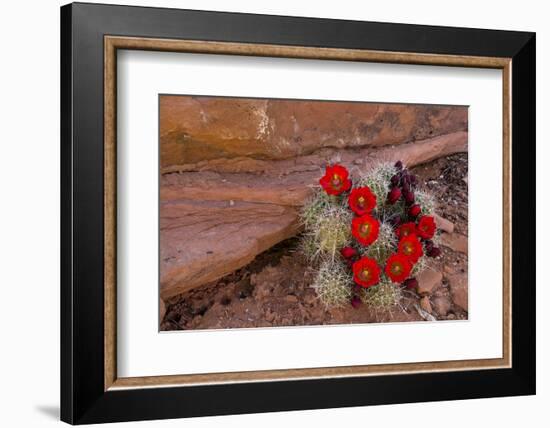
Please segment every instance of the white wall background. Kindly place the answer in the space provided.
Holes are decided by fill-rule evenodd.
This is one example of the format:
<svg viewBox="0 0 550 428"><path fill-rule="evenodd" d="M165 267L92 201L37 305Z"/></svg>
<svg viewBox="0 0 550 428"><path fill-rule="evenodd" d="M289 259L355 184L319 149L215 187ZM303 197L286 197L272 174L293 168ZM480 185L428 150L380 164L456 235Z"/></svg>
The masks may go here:
<svg viewBox="0 0 550 428"><path fill-rule="evenodd" d="M0 27L2 46L0 68L0 197L0 335L0 420L3 427L41 427L58 425L59 387L59 45L59 0L28 0L23 2L4 2L0 8ZM263 2L240 0L169 0L119 1L128 4L347 19L537 31L538 76L537 115L538 164L537 215L539 225L550 208L547 189L548 173L544 160L550 159L549 130L543 125L550 112L548 99L550 92L549 74L550 30L547 24L548 13L543 2L535 0L481 2L477 0L443 3L439 0L420 1L362 2L351 0L298 2L294 0ZM548 366L550 337L548 304L550 293L543 282L543 273L539 271L537 285L538 395L534 397L509 398L328 410L147 422L139 426L235 427L326 426L404 426L411 427L442 426L446 428L472 426L487 423L502 428L519 426L548 418L543 405L550 403L550 370ZM541 244L550 239L549 228L539 227L537 263L542 267L550 255L548 247Z"/></svg>

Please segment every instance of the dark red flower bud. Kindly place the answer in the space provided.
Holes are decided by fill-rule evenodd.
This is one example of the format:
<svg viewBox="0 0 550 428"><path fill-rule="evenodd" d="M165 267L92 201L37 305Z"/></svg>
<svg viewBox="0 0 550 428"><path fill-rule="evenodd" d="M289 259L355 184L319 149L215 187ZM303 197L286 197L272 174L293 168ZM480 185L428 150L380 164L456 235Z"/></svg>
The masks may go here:
<svg viewBox="0 0 550 428"><path fill-rule="evenodd" d="M441 255L441 251L439 247L432 246L432 247L427 253L428 256L433 258L437 257Z"/></svg>
<svg viewBox="0 0 550 428"><path fill-rule="evenodd" d="M403 169L403 163L401 161L397 161L394 166L395 166L396 169L401 170Z"/></svg>
<svg viewBox="0 0 550 428"><path fill-rule="evenodd" d="M403 172L403 175L401 180L402 182L402 189L410 189L410 176L405 172Z"/></svg>
<svg viewBox="0 0 550 428"><path fill-rule="evenodd" d="M343 247L340 251L341 255L346 259L350 259L357 255L357 251L353 248L348 246L347 247Z"/></svg>
<svg viewBox="0 0 550 428"><path fill-rule="evenodd" d="M404 281L403 285L407 287L405 288L412 289L416 289L418 286L418 282L413 276L412 278L408 278L408 279Z"/></svg>
<svg viewBox="0 0 550 428"><path fill-rule="evenodd" d="M415 204L411 206L408 211L409 216L415 218L421 213L421 209L420 205L416 204Z"/></svg>
<svg viewBox="0 0 550 428"><path fill-rule="evenodd" d="M430 251L434 246L433 241L429 240L426 240L425 243L426 252Z"/></svg>
<svg viewBox="0 0 550 428"><path fill-rule="evenodd" d="M415 197L414 192L413 192L410 190L405 190L407 191L403 191L403 197L406 203L409 205L413 204L415 201Z"/></svg>
<svg viewBox="0 0 550 428"><path fill-rule="evenodd" d="M353 296L351 300L351 303L352 307L356 309L360 307L361 305L361 301L359 297L357 296Z"/></svg>
<svg viewBox="0 0 550 428"><path fill-rule="evenodd" d="M390 180L392 185L394 186L394 187L399 185L400 179L399 175L395 174L397 175L392 176Z"/></svg>
<svg viewBox="0 0 550 428"><path fill-rule="evenodd" d="M401 196L401 190L397 187L393 187L388 194L387 198L387 202L390 204L394 204Z"/></svg>
<svg viewBox="0 0 550 428"><path fill-rule="evenodd" d="M416 176L411 174L409 178L409 180L410 184L414 187L416 187L417 183L417 178Z"/></svg>
<svg viewBox="0 0 550 428"><path fill-rule="evenodd" d="M398 217L393 217L390 221L390 223L394 228L399 226L402 222L401 218L397 216Z"/></svg>

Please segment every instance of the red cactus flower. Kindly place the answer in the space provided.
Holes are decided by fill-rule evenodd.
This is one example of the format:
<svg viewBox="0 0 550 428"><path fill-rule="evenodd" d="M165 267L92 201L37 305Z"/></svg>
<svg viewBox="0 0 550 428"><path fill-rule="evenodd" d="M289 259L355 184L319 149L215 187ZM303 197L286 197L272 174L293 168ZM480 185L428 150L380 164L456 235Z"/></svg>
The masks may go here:
<svg viewBox="0 0 550 428"><path fill-rule="evenodd" d="M392 254L388 259L386 263L385 270L386 275L390 278L390 280L396 283L400 283L404 281L409 275L412 269L412 265L408 257L404 255L400 254Z"/></svg>
<svg viewBox="0 0 550 428"><path fill-rule="evenodd" d="M393 205L401 196L401 190L397 187L393 187L390 191L387 196L387 201L388 203Z"/></svg>
<svg viewBox="0 0 550 428"><path fill-rule="evenodd" d="M413 205L409 208L408 213L410 217L415 218L421 213L421 209L420 205L416 204L414 205Z"/></svg>
<svg viewBox="0 0 550 428"><path fill-rule="evenodd" d="M438 247L432 245L428 250L427 248L427 255L430 257L435 258L441 255L441 249Z"/></svg>
<svg viewBox="0 0 550 428"><path fill-rule="evenodd" d="M350 259L356 256L357 255L357 251L353 248L348 246L347 247L343 247L340 251L341 254L344 259Z"/></svg>
<svg viewBox="0 0 550 428"><path fill-rule="evenodd" d="M351 187L351 182L348 178L349 174L346 168L340 165L335 165L331 166L327 166L326 169L325 174L319 181L319 182L328 195L338 195L350 189Z"/></svg>
<svg viewBox="0 0 550 428"><path fill-rule="evenodd" d="M361 187L352 190L349 196L348 200L350 208L358 215L370 214L376 205L376 196L374 195L369 187Z"/></svg>
<svg viewBox="0 0 550 428"><path fill-rule="evenodd" d="M398 249L398 253L402 254L408 257L413 264L417 262L419 258L423 255L423 250L422 245L415 234L411 234L399 240Z"/></svg>
<svg viewBox="0 0 550 428"><path fill-rule="evenodd" d="M415 223L411 222L406 222L408 223L404 223L397 228L396 233L397 237L400 239L416 233L416 227Z"/></svg>
<svg viewBox="0 0 550 428"><path fill-rule="evenodd" d="M430 239L434 236L436 228L435 219L431 216L422 216L419 220L417 228L417 232L420 237L424 239Z"/></svg>
<svg viewBox="0 0 550 428"><path fill-rule="evenodd" d="M367 257L363 257L353 264L353 269L354 279L355 283L365 288L367 288L377 284L379 281L380 273L380 269L375 260Z"/></svg>
<svg viewBox="0 0 550 428"><path fill-rule="evenodd" d="M359 242L364 245L369 245L373 243L378 237L380 224L377 220L369 215L363 215L365 216L355 217L352 221L352 234L357 240Z"/></svg>
<svg viewBox="0 0 550 428"><path fill-rule="evenodd" d="M409 289L416 289L418 286L418 282L415 277L411 277L404 281L404 286Z"/></svg>

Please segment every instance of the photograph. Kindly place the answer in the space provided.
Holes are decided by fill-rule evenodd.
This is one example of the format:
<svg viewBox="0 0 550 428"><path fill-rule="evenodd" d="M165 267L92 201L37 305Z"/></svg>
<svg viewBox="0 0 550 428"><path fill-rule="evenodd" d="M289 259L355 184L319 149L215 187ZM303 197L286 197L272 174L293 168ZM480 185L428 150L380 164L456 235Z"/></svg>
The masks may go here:
<svg viewBox="0 0 550 428"><path fill-rule="evenodd" d="M161 331L312 326L344 324L468 321L468 106L348 101L233 97L159 93L159 327Z"/></svg>
<svg viewBox="0 0 550 428"><path fill-rule="evenodd" d="M440 1L326 2L219 0L32 0L3 3L2 132L2 308L2 384L5 396L0 425L9 428L55 428L78 425L129 428L323 428L350 427L463 428L488 423L499 428L519 428L533 420L547 421L550 393L550 310L544 310L550 296L545 264L550 257L550 168L545 165L550 156L550 27L544 1L494 3L466 0L443 8Z"/></svg>

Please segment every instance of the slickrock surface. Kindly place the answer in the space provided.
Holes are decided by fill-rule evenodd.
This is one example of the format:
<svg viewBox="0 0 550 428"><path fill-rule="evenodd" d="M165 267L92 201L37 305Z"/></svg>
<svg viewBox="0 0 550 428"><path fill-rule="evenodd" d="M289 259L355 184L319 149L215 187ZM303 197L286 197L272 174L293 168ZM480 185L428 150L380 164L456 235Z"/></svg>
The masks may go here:
<svg viewBox="0 0 550 428"><path fill-rule="evenodd" d="M220 201L182 200L163 202L161 209L161 297L166 298L222 277L251 262L257 254L261 253L277 243L298 233L298 218L296 209L288 206L264 203Z"/></svg>
<svg viewBox="0 0 550 428"><path fill-rule="evenodd" d="M165 96L160 97L160 117L161 161L164 171L174 166L215 159L229 159L240 157L270 160L287 159L310 154L322 148L337 148L376 147L414 141L461 131L467 131L467 107L453 106L419 105L289 100L184 96Z"/></svg>

